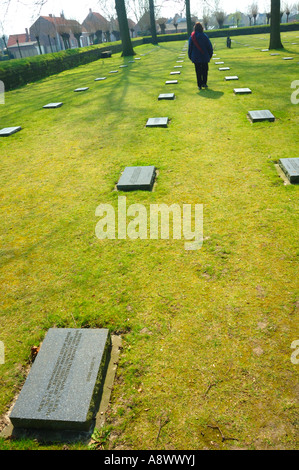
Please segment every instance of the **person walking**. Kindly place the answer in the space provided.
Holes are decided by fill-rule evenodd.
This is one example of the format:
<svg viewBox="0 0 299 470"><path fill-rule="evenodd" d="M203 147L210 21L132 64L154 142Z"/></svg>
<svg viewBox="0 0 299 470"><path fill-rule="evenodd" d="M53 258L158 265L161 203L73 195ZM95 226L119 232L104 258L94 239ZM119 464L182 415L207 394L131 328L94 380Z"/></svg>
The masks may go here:
<svg viewBox="0 0 299 470"><path fill-rule="evenodd" d="M207 35L203 31L203 27L201 23L197 22L194 27L194 30L191 35L189 39L188 55L190 60L194 63L195 67L196 74L198 87L201 91L202 88L208 88L207 82L208 78L209 63L213 55L213 47L211 42Z"/></svg>

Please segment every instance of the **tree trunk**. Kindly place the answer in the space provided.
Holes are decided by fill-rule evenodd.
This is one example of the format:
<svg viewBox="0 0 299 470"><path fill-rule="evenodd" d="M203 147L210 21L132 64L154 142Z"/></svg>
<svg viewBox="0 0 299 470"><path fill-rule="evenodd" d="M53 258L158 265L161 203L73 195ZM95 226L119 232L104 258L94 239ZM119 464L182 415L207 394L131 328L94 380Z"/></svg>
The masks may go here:
<svg viewBox="0 0 299 470"><path fill-rule="evenodd" d="M282 41L281 43L280 24L280 0L271 0L271 14L270 35L270 42L269 49L278 49L283 48Z"/></svg>
<svg viewBox="0 0 299 470"><path fill-rule="evenodd" d="M187 26L187 30L188 36L190 36L192 32L192 24L191 20L190 5L190 0L185 0L186 6L186 14Z"/></svg>
<svg viewBox="0 0 299 470"><path fill-rule="evenodd" d="M121 39L122 45L122 56L131 56L135 55L132 45L130 35L127 17L125 5L125 1L123 0L115 0L115 6L117 14L118 20Z"/></svg>
<svg viewBox="0 0 299 470"><path fill-rule="evenodd" d="M158 44L157 34L156 30L155 11L154 0L149 0L149 4L150 20L151 29L152 41L153 44Z"/></svg>

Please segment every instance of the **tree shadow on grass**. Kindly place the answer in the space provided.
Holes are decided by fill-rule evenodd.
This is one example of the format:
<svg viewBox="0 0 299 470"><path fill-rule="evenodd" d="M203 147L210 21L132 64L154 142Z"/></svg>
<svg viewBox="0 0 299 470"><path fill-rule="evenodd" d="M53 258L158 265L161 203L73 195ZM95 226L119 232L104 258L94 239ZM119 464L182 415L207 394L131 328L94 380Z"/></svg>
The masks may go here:
<svg viewBox="0 0 299 470"><path fill-rule="evenodd" d="M201 97L209 99L217 99L221 98L224 94L223 92L213 90L210 88L206 89L203 89L198 91L198 95Z"/></svg>

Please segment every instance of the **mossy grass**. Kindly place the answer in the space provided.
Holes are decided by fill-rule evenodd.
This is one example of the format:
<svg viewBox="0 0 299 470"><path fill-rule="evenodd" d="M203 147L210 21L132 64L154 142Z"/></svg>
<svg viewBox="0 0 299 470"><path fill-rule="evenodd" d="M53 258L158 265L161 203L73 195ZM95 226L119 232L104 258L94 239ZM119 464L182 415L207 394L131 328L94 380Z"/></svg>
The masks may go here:
<svg viewBox="0 0 299 470"><path fill-rule="evenodd" d="M225 46L225 37L213 40L216 52L239 78L239 82L226 82L215 64L210 63L208 90L197 91L194 68L186 57L176 86L165 86L185 41L136 47L136 53L145 55L133 64L119 54L55 75L5 94L5 105L0 107L0 128L22 125L22 132L0 140L1 213L1 304L0 339L5 345L5 364L1 365L0 413L4 414L23 383L28 369L31 347L40 343L50 327L108 327L113 333L122 335L122 349L110 405L106 419L109 432L102 441L106 449L298 449L296 422L298 365L291 363L291 343L298 338L298 186L284 184L275 167L279 158L298 157L298 105L291 104L291 83L298 78L299 45L292 45L299 33L283 33L288 42L279 57L260 51L268 45L269 35L237 37L229 50ZM100 240L95 237L96 206L107 202L116 208L119 194L114 188L123 168L137 165L155 165L159 173L154 192L126 193L128 204L204 204L204 244L199 251L185 251L184 240ZM276 122L252 124L247 118L248 110L269 109L276 117ZM63 448L60 444L46 445L31 441L15 442L1 439L0 448ZM168 129L147 129L145 125L148 117L170 117ZM236 87L251 87L252 95L236 96L232 91ZM158 101L158 94L176 92L175 101ZM43 110L43 104L63 101L63 107L53 110ZM74 93L74 88L89 86L85 93ZM282 61L282 55L294 55L294 61ZM93 80L101 75L108 78L98 83ZM85 448L81 443L69 448ZM117 69L124 62L129 67Z"/></svg>

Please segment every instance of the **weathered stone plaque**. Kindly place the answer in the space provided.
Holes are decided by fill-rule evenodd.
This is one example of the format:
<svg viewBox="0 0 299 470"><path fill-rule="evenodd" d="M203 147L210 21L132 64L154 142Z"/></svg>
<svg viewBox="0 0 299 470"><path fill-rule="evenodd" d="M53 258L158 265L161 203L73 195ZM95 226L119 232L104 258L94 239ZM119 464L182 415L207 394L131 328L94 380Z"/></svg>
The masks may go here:
<svg viewBox="0 0 299 470"><path fill-rule="evenodd" d="M118 73L118 70L113 70L108 73Z"/></svg>
<svg viewBox="0 0 299 470"><path fill-rule="evenodd" d="M73 91L77 92L81 92L85 91L89 89L89 87L81 87L83 88L78 88Z"/></svg>
<svg viewBox="0 0 299 470"><path fill-rule="evenodd" d="M231 69L228 67L221 67L220 66L219 71L226 71Z"/></svg>
<svg viewBox="0 0 299 470"><path fill-rule="evenodd" d="M4 128L0 130L0 137L7 136L9 136L21 130L21 127L19 126L15 127L12 127Z"/></svg>
<svg viewBox="0 0 299 470"><path fill-rule="evenodd" d="M156 173L156 168L153 166L148 166L140 167L126 167L117 184L117 189L120 191L131 191L138 190L151 191L153 187L155 179Z"/></svg>
<svg viewBox="0 0 299 470"><path fill-rule="evenodd" d="M218 61L220 62L215 62L216 65L219 65L224 64L224 61Z"/></svg>
<svg viewBox="0 0 299 470"><path fill-rule="evenodd" d="M216 60L220 60L220 57L214 57L211 59Z"/></svg>
<svg viewBox="0 0 299 470"><path fill-rule="evenodd" d="M95 81L99 81L106 80L106 77L99 77L95 79Z"/></svg>
<svg viewBox="0 0 299 470"><path fill-rule="evenodd" d="M248 88L235 88L234 91L235 94L251 94L252 92L252 90Z"/></svg>
<svg viewBox="0 0 299 470"><path fill-rule="evenodd" d="M59 103L50 103L46 105L43 106L43 108L48 108L46 109L54 108L58 108L62 106L64 104L61 102L57 102Z"/></svg>
<svg viewBox="0 0 299 470"><path fill-rule="evenodd" d="M292 60L295 58L291 57L284 57L283 60Z"/></svg>
<svg viewBox="0 0 299 470"><path fill-rule="evenodd" d="M111 344L109 330L105 329L50 328L49 329L24 385L10 415L11 422L17 428L55 430L88 431L91 427L96 410L100 400L102 389L110 354Z"/></svg>
<svg viewBox="0 0 299 470"><path fill-rule="evenodd" d="M129 66L126 64L122 64L124 65L120 65L119 68L124 68Z"/></svg>
<svg viewBox="0 0 299 470"><path fill-rule="evenodd" d="M176 80L170 80L165 82L166 85L176 84L179 82Z"/></svg>
<svg viewBox="0 0 299 470"><path fill-rule="evenodd" d="M299 184L299 158L285 158L279 160L279 165L286 175L289 180L291 184Z"/></svg>
<svg viewBox="0 0 299 470"><path fill-rule="evenodd" d="M132 60L130 61L128 62L130 63L134 63L136 61Z"/></svg>
<svg viewBox="0 0 299 470"><path fill-rule="evenodd" d="M174 68L182 68L182 66L181 65L178 65L174 66Z"/></svg>
<svg viewBox="0 0 299 470"><path fill-rule="evenodd" d="M267 121L274 122L275 120L275 116L268 110L258 110L256 111L250 111L248 112L248 116L253 123L258 122Z"/></svg>
<svg viewBox="0 0 299 470"><path fill-rule="evenodd" d="M281 54L277 53L272 53L269 55L274 56L278 56Z"/></svg>
<svg viewBox="0 0 299 470"><path fill-rule="evenodd" d="M146 124L146 127L167 127L168 123L168 117L160 117L158 118L149 118Z"/></svg>
<svg viewBox="0 0 299 470"><path fill-rule="evenodd" d="M261 52L265 52L269 51L269 49L262 49Z"/></svg>
<svg viewBox="0 0 299 470"><path fill-rule="evenodd" d="M175 94L173 93L170 93L166 94L161 94L158 96L158 100L174 100L175 98Z"/></svg>
<svg viewBox="0 0 299 470"><path fill-rule="evenodd" d="M181 60L177 60L176 63L183 63L185 61Z"/></svg>
<svg viewBox="0 0 299 470"><path fill-rule="evenodd" d="M178 75L182 73L179 71L173 71L169 73L171 74L169 75Z"/></svg>
<svg viewBox="0 0 299 470"><path fill-rule="evenodd" d="M240 78L237 76L226 76L225 79L227 81L237 80Z"/></svg>

